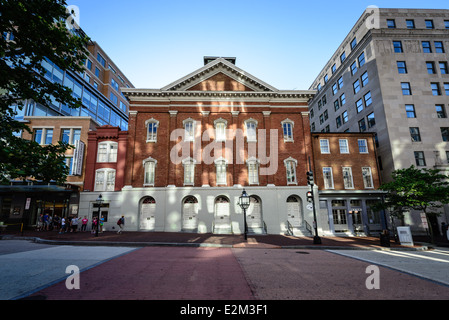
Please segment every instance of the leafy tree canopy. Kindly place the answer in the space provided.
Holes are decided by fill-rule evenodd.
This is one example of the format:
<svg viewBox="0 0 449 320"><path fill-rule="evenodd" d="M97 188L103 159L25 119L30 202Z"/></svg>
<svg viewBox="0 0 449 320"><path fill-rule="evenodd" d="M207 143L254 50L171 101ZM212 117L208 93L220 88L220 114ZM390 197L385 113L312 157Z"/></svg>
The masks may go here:
<svg viewBox="0 0 449 320"><path fill-rule="evenodd" d="M86 48L89 39L71 33L66 27L66 21L70 15L66 10L67 3L63 0L0 0L0 30L2 34L0 42L0 181L5 182L11 179L31 177L47 182L54 180L60 183L64 182L68 173L68 169L64 164L64 153L70 147L66 144L62 143L50 146L41 146L35 142L17 138L14 134L24 130L31 132L29 128L25 123L15 120L16 113L11 106L16 105L19 110L23 109L25 100L32 100L46 106L50 105L52 98L72 108L77 108L81 106L81 101L72 97L72 90L59 83L50 81L45 78L46 71L42 64L45 59L50 60L63 70L68 69L81 72L88 52Z"/></svg>

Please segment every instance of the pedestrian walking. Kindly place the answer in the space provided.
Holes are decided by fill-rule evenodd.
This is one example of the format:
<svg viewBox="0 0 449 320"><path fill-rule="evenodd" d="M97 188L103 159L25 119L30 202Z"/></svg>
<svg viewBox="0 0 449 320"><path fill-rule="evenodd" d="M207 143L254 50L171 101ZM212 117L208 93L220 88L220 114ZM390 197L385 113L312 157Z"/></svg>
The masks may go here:
<svg viewBox="0 0 449 320"><path fill-rule="evenodd" d="M117 225L119 226L119 230L118 230L117 234L121 234L123 232L125 224L125 219L123 215L119 220L118 218Z"/></svg>
<svg viewBox="0 0 449 320"><path fill-rule="evenodd" d="M61 220L61 228L59 234L62 234L66 232L66 221L64 217L62 217Z"/></svg>
<svg viewBox="0 0 449 320"><path fill-rule="evenodd" d="M81 229L82 232L85 232L87 228L87 225L88 221L87 216L83 216L85 217L80 221L82 222Z"/></svg>
<svg viewBox="0 0 449 320"><path fill-rule="evenodd" d="M77 232L78 224L78 219L76 216L72 218L71 223L71 232L75 233Z"/></svg>
<svg viewBox="0 0 449 320"><path fill-rule="evenodd" d="M38 231L42 231L43 229L43 214L40 214L39 218L38 218L36 230Z"/></svg>

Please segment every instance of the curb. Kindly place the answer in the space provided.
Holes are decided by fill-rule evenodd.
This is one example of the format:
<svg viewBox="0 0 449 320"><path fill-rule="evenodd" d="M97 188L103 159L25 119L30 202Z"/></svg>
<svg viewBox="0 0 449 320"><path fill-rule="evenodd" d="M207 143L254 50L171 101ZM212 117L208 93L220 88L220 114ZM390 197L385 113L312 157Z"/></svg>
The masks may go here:
<svg viewBox="0 0 449 320"><path fill-rule="evenodd" d="M94 241L81 241L49 240L36 237L0 236L0 240L26 240L41 244L56 245L93 246L110 246L133 247L148 247L152 246L167 247L190 247L225 248L248 249L291 249L314 250L361 250L384 251L426 251L433 248L423 245L419 247L403 247L399 248L383 247L373 247L363 246L357 247L339 246L305 245L285 246L262 244L248 244L244 243L234 244L195 243L158 242L132 242Z"/></svg>

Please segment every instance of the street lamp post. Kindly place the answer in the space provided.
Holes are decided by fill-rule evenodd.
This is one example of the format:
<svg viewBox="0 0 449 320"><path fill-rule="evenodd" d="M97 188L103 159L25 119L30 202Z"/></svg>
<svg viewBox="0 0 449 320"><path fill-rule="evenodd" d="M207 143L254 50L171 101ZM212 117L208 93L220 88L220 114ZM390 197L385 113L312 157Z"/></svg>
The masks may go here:
<svg viewBox="0 0 449 320"><path fill-rule="evenodd" d="M245 242L247 239L247 229L246 210L249 208L250 204L250 199L248 195L245 190L244 188L242 194L239 198L239 206L243 209L244 219L244 236Z"/></svg>
<svg viewBox="0 0 449 320"><path fill-rule="evenodd" d="M102 195L100 194L96 201L98 206L98 212L97 225L96 229L95 236L98 237L100 224L101 208L101 206L104 200L102 199Z"/></svg>

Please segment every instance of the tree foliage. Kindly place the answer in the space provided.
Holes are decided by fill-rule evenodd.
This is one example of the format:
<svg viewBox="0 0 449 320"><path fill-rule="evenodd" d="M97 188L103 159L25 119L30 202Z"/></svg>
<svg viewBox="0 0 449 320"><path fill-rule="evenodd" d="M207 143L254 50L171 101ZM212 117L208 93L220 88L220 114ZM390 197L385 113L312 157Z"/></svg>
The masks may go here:
<svg viewBox="0 0 449 320"><path fill-rule="evenodd" d="M443 174L437 169L418 169L413 166L409 168L399 170L392 172L392 181L384 184L379 188L387 192L383 206L383 209L387 209L394 214L403 214L404 211L415 210L426 213L427 220L430 215L439 215L438 209L449 203L449 177ZM433 235L433 231L429 222L431 235Z"/></svg>
<svg viewBox="0 0 449 320"><path fill-rule="evenodd" d="M24 109L24 101L32 100L45 106L50 105L52 98L66 105L70 108L77 108L81 107L81 101L72 97L72 90L57 82L52 82L45 78L46 71L42 64L45 59L50 60L64 70L69 69L79 72L83 71L83 65L87 55L87 38L70 33L66 27L66 21L70 15L66 9L67 3L63 0L0 0L0 30L3 34L0 40L0 178L4 182L10 179L32 177L46 182L53 180L64 182L68 173L68 169L64 164L64 153L70 146L64 143L48 146L41 146L33 141L27 141L16 137L15 133L25 130L31 132L28 126L23 122L14 120L17 114L11 106L16 105L19 110Z"/></svg>

